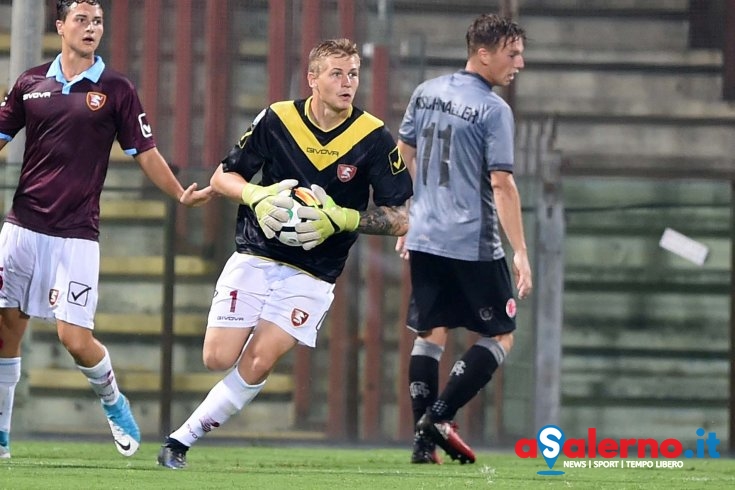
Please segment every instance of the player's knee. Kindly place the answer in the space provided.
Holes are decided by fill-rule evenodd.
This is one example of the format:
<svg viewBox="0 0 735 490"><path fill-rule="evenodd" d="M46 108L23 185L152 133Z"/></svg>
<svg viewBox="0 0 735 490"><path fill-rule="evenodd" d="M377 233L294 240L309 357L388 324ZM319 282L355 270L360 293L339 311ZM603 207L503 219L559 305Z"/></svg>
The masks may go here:
<svg viewBox="0 0 735 490"><path fill-rule="evenodd" d="M90 329L88 330L79 328L78 330L64 329L59 329L58 334L59 340L64 347L74 359L81 359L90 349L94 347L94 338Z"/></svg>
<svg viewBox="0 0 735 490"><path fill-rule="evenodd" d="M256 384L266 379L269 375L274 365L274 360L266 356L261 356L256 354L245 352L242 357L239 366L239 371L242 377L250 384Z"/></svg>
<svg viewBox="0 0 735 490"><path fill-rule="evenodd" d="M89 342L87 338L77 335L69 335L59 331L58 337L61 343L71 356L76 359L81 358L89 347Z"/></svg>
<svg viewBox="0 0 735 490"><path fill-rule="evenodd" d="M203 364L208 370L215 371L222 371L227 370L233 367L237 360L237 357L221 350L209 348L205 348L203 351Z"/></svg>
<svg viewBox="0 0 735 490"><path fill-rule="evenodd" d="M0 346L4 347L5 349L12 350L19 348L24 334L28 324L28 320L26 319L19 320L13 319L8 320L3 317L0 317Z"/></svg>

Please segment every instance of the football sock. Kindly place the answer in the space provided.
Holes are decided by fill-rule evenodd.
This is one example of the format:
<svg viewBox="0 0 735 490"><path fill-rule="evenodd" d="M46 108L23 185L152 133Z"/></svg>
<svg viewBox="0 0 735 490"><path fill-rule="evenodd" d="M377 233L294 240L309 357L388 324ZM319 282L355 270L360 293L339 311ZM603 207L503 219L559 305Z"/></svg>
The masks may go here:
<svg viewBox="0 0 735 490"><path fill-rule="evenodd" d="M182 426L171 434L170 437L188 447L192 445L207 433L225 423L230 417L238 412L255 398L264 386L265 381L257 385L250 385L244 381L235 368L211 389L204 401L198 406Z"/></svg>
<svg viewBox="0 0 735 490"><path fill-rule="evenodd" d="M9 433L11 425L11 417L13 406L15 388L20 379L21 369L21 357L15 358L0 358L0 432Z"/></svg>
<svg viewBox="0 0 735 490"><path fill-rule="evenodd" d="M419 337L414 342L408 367L409 385L409 391L415 425L421 417L434 402L438 394L439 374L439 364L443 351L442 347Z"/></svg>
<svg viewBox="0 0 735 490"><path fill-rule="evenodd" d="M506 354L504 349L495 339L484 337L476 342L452 368L447 384L438 399L431 408L431 415L434 420L452 420L458 410L471 400L490 380L493 374L502 363Z"/></svg>
<svg viewBox="0 0 735 490"><path fill-rule="evenodd" d="M87 378L93 391L100 399L104 405L112 405L116 403L120 395L109 354L106 348L103 347L105 354L102 360L96 365L92 367L84 367L77 364L77 367Z"/></svg>

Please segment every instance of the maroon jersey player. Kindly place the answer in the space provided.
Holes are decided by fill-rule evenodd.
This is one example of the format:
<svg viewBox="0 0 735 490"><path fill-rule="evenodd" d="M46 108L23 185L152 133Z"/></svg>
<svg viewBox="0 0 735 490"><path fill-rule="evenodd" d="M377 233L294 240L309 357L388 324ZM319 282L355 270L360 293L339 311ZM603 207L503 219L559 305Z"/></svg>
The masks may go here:
<svg viewBox="0 0 735 490"><path fill-rule="evenodd" d="M135 453L140 442L140 434L126 397L118 389L108 350L92 335L98 293L100 196L107 171L112 144L116 138L124 151L136 160L148 178L164 192L187 206L199 205L209 200L213 194L209 187L199 190L194 183L184 190L156 148L151 128L132 83L122 75L108 68L95 52L103 34L103 11L97 0L76 1L58 0L56 27L61 40L61 53L51 62L30 69L20 76L0 106L0 150L25 127L26 133L25 153L13 202L0 233L0 458L10 458L9 432L15 387L20 377L21 341L30 316L56 322L59 338L100 399L108 420L118 451L127 457Z"/></svg>

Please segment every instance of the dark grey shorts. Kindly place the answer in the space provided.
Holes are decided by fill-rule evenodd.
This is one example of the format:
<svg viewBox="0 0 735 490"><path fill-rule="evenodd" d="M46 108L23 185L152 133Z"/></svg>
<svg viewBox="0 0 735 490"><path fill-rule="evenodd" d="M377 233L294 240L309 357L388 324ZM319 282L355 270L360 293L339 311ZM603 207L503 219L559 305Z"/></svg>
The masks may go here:
<svg viewBox="0 0 735 490"><path fill-rule="evenodd" d="M425 332L437 327L457 328L462 327L485 336L494 336L515 331L516 301L513 294L513 287L509 270L505 258L494 261L463 261L410 250L412 290L407 322L408 328L420 332Z"/></svg>

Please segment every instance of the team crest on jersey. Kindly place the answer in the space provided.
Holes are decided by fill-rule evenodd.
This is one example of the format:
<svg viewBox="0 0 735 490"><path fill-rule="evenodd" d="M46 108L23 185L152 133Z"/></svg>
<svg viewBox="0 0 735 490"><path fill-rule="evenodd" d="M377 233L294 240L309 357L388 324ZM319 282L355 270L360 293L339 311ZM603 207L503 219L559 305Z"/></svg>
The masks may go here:
<svg viewBox="0 0 735 490"><path fill-rule="evenodd" d="M517 311L517 307L516 302L514 298L510 298L507 302L505 307L507 316L510 318L514 318L516 315Z"/></svg>
<svg viewBox="0 0 735 490"><path fill-rule="evenodd" d="M58 299L59 294L59 290L57 289L50 289L49 292L49 302L50 306L54 306L56 303Z"/></svg>
<svg viewBox="0 0 735 490"><path fill-rule="evenodd" d="M396 175L405 170L406 170L406 166L397 148L395 148L389 155L389 162L392 174Z"/></svg>
<svg viewBox="0 0 735 490"><path fill-rule="evenodd" d="M306 312L297 308L294 308L291 314L291 321L293 326L297 328L303 326L309 318L309 314Z"/></svg>
<svg viewBox="0 0 735 490"><path fill-rule="evenodd" d="M482 320L486 322L492 320L494 315L492 307L484 307L479 310L479 315Z"/></svg>
<svg viewBox="0 0 735 490"><path fill-rule="evenodd" d="M357 171L357 167L352 165L344 164L339 164L337 168L337 175L338 179L342 182L347 182L351 180L356 175Z"/></svg>
<svg viewBox="0 0 735 490"><path fill-rule="evenodd" d="M107 95L97 92L88 92L86 96L86 102L89 109L93 111L96 111L102 108L105 104L107 99Z"/></svg>

